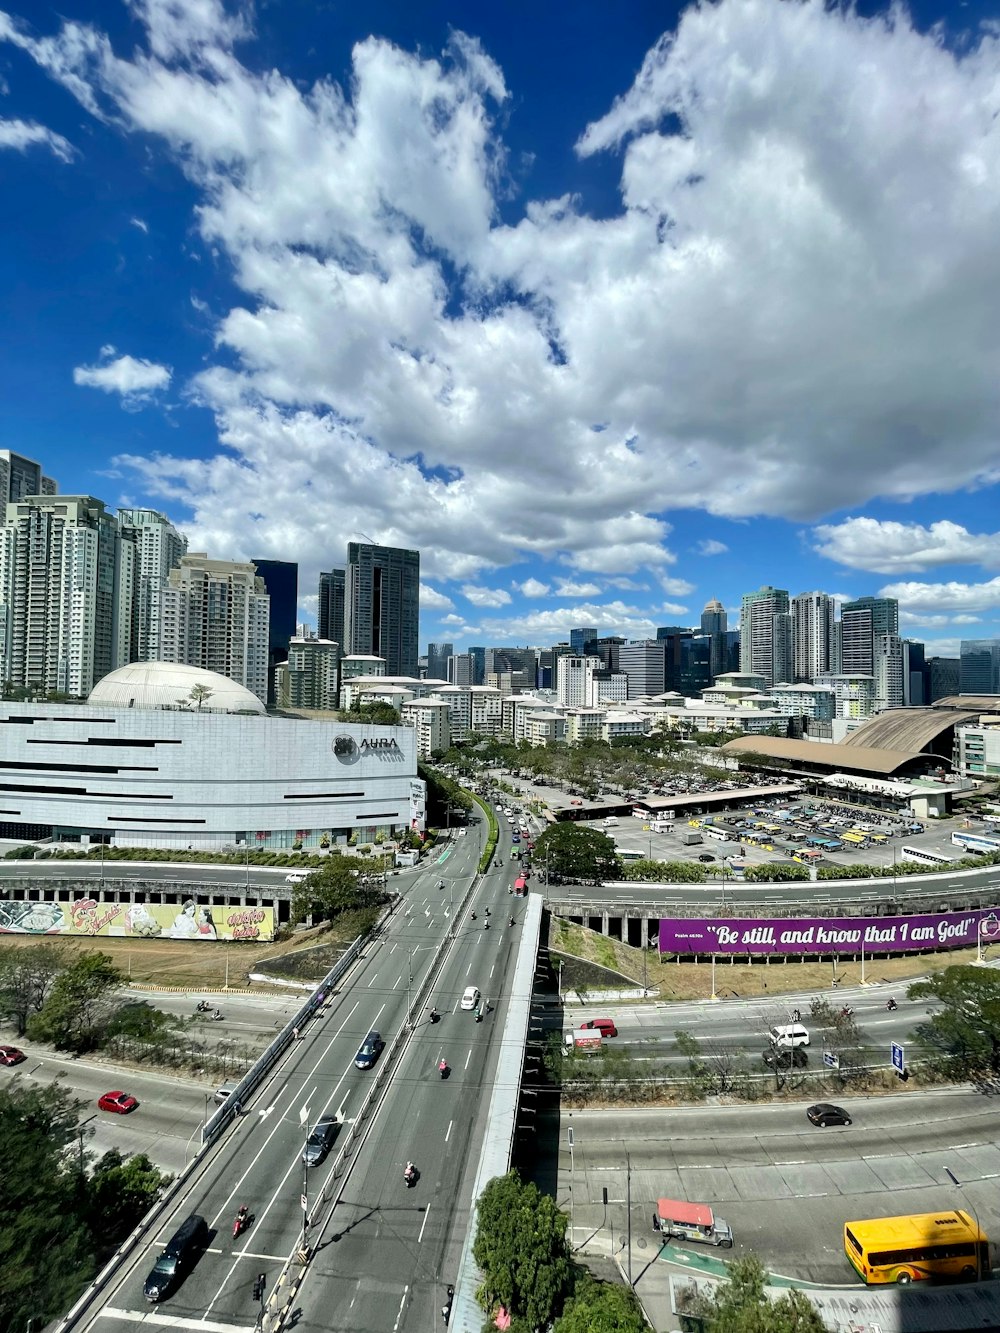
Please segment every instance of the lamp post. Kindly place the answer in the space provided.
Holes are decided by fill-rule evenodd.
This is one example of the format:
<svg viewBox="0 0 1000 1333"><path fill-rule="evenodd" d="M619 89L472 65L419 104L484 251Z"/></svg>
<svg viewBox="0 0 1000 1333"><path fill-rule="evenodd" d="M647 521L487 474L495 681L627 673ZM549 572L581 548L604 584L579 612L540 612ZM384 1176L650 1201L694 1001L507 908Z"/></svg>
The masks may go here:
<svg viewBox="0 0 1000 1333"><path fill-rule="evenodd" d="M627 1260L628 1280L630 1288L634 1290L632 1274L631 1235L631 1174L629 1153L626 1146L625 1150L627 1170Z"/></svg>
<svg viewBox="0 0 1000 1333"><path fill-rule="evenodd" d="M982 1279L982 1248L981 1233L977 1210L970 1200L968 1205L972 1210L977 1229L976 1250L976 1280ZM949 1167L944 1167L945 1173L956 1187L964 1192L963 1184Z"/></svg>
<svg viewBox="0 0 1000 1333"><path fill-rule="evenodd" d="M309 1115L309 1104L304 1104L300 1109L299 1118L304 1137L303 1148L303 1173L301 1197L302 1225L301 1248L304 1253L307 1249L307 1232L309 1223L308 1212L308 1171L307 1154Z"/></svg>

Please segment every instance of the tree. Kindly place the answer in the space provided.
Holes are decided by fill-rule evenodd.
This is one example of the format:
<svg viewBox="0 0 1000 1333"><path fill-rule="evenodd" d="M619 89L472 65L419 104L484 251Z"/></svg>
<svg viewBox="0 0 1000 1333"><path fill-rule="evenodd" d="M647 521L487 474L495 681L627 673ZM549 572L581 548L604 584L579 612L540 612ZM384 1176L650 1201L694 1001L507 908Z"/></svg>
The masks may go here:
<svg viewBox="0 0 1000 1333"><path fill-rule="evenodd" d="M804 1292L792 1289L774 1301L765 1294L767 1274L757 1255L749 1253L728 1264L729 1281L720 1285L710 1297L699 1293L685 1303L685 1313L700 1315L704 1321L705 1333L832 1333Z"/></svg>
<svg viewBox="0 0 1000 1333"><path fill-rule="evenodd" d="M332 920L347 911L376 906L386 898L380 882L373 882L370 873L363 873L351 857L336 855L326 859L320 867L310 873L294 890L291 901L291 914L293 921L300 921L309 916L321 920Z"/></svg>
<svg viewBox="0 0 1000 1333"><path fill-rule="evenodd" d="M511 1328L529 1330L546 1326L560 1309L570 1285L572 1271L566 1239L566 1218L549 1195L543 1195L534 1183L523 1183L515 1170L491 1180L483 1192L477 1208L477 1231L472 1253L484 1277L476 1297L490 1316L502 1304L516 1322Z"/></svg>
<svg viewBox="0 0 1000 1333"><path fill-rule="evenodd" d="M917 1027L917 1035L924 1043L945 1056L954 1073L964 1076L977 1073L1000 1074L1000 977L993 971L969 965L959 965L950 967L910 986L907 992L910 999L935 999L942 1008Z"/></svg>
<svg viewBox="0 0 1000 1333"><path fill-rule="evenodd" d="M87 1184L91 1214L101 1229L102 1248L110 1252L131 1232L156 1200L160 1192L170 1179L159 1171L145 1154L137 1154L127 1159L116 1149L110 1149L97 1163Z"/></svg>
<svg viewBox="0 0 1000 1333"><path fill-rule="evenodd" d="M619 877L620 869L613 841L604 833L568 822L561 822L548 827L538 838L533 855L535 865L545 865L549 876L564 880L598 881Z"/></svg>
<svg viewBox="0 0 1000 1333"><path fill-rule="evenodd" d="M97 1046L106 1029L114 1008L114 999L125 978L108 955L96 952L79 955L56 979L40 1011L29 1020L27 1032L31 1039L50 1042L59 1049L83 1052Z"/></svg>
<svg viewBox="0 0 1000 1333"><path fill-rule="evenodd" d="M54 943L44 942L22 946L9 945L0 949L0 1014L15 1025L17 1036L26 1034L29 1018L40 1011L57 976L67 965L67 955L65 949Z"/></svg>
<svg viewBox="0 0 1000 1333"><path fill-rule="evenodd" d="M347 714L347 720L381 726L399 726L401 721L400 713L390 704L381 700L367 700L363 701L359 698L355 698Z"/></svg>
<svg viewBox="0 0 1000 1333"><path fill-rule="evenodd" d="M623 1286L595 1280L588 1275L582 1278L562 1314L555 1322L554 1333L645 1333L648 1327L637 1299L632 1291Z"/></svg>

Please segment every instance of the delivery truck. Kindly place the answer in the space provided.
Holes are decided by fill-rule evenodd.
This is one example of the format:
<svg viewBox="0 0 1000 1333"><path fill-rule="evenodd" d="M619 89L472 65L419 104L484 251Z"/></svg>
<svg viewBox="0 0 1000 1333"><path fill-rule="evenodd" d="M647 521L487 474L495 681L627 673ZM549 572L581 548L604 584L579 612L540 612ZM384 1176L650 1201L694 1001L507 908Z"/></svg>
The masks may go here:
<svg viewBox="0 0 1000 1333"><path fill-rule="evenodd" d="M733 1248L733 1232L728 1223L715 1216L711 1207L704 1204L694 1204L666 1198L659 1198L653 1218L653 1229L666 1237L699 1242L725 1248Z"/></svg>
<svg viewBox="0 0 1000 1333"><path fill-rule="evenodd" d="M570 1051L588 1053L599 1051L602 1045L602 1032L598 1029L578 1029L565 1035L565 1042Z"/></svg>

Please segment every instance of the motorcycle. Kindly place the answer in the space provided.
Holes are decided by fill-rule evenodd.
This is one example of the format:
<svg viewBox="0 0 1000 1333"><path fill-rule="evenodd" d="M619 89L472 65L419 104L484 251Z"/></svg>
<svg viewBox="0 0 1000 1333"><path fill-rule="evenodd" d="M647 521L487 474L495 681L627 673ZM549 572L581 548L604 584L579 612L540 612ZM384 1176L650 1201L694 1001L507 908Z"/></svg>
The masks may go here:
<svg viewBox="0 0 1000 1333"><path fill-rule="evenodd" d="M845 1018L853 1017L854 1011L850 1006L844 1006L840 1012L840 1017Z"/></svg>
<svg viewBox="0 0 1000 1333"><path fill-rule="evenodd" d="M436 1008L431 1008L429 1012L429 1021L433 1024L438 1022L440 1018L440 1015Z"/></svg>
<svg viewBox="0 0 1000 1333"><path fill-rule="evenodd" d="M490 927L490 922L487 918L484 922L484 930L488 931Z"/></svg>
<svg viewBox="0 0 1000 1333"><path fill-rule="evenodd" d="M223 1021L223 1016L217 1008L211 1016L211 1021Z"/></svg>
<svg viewBox="0 0 1000 1333"><path fill-rule="evenodd" d="M234 1221L232 1234L234 1240L239 1237L242 1233L250 1224L250 1215L247 1206L241 1206L237 1213Z"/></svg>
<svg viewBox="0 0 1000 1333"><path fill-rule="evenodd" d="M450 1069L446 1061L443 1059L439 1062L438 1071L442 1080L447 1079L450 1073Z"/></svg>
<svg viewBox="0 0 1000 1333"><path fill-rule="evenodd" d="M514 916L510 916L508 925L513 928L515 924L515 920Z"/></svg>
<svg viewBox="0 0 1000 1333"><path fill-rule="evenodd" d="M474 909L471 913L471 918L474 922L477 918L477 913Z"/></svg>
<svg viewBox="0 0 1000 1333"><path fill-rule="evenodd" d="M488 917L491 915L491 909L487 906L485 909L485 916Z"/></svg>
<svg viewBox="0 0 1000 1333"><path fill-rule="evenodd" d="M197 1003L196 1008L196 1013L210 1012L212 1006L206 1001L202 1000Z"/></svg>
<svg viewBox="0 0 1000 1333"><path fill-rule="evenodd" d="M413 1162L407 1162L403 1175L403 1178L407 1188L413 1187L417 1179L417 1172Z"/></svg>
<svg viewBox="0 0 1000 1333"><path fill-rule="evenodd" d="M895 1011L898 1007L897 1003L894 998L889 998L887 1001L886 1007L888 1011Z"/></svg>

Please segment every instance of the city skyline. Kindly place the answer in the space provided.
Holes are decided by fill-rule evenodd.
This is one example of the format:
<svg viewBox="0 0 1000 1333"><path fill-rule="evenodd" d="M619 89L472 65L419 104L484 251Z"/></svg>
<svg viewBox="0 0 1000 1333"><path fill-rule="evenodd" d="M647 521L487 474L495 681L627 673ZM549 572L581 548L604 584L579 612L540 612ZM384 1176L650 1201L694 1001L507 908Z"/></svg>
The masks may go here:
<svg viewBox="0 0 1000 1333"><path fill-rule="evenodd" d="M717 597L735 628L743 595L759 586L899 600L899 635L924 641L928 656L957 656L960 640L1000 637L1000 534L995 531L997 217L999 128L986 116L1000 64L981 4L843 13L757 0L692 9L512 7L469 15L383 2L352 15L309 3L249 13L218 0L126 6L115 0L24 5L0 12L0 157L10 198L2 257L8 326L20 330L4 360L0 447L38 461L64 492L164 514L194 548L221 559L295 562L302 617L316 624L319 580L353 540L422 552L421 643L561 643L577 625L642 640L664 624L697 625L701 608ZM866 96L874 73L886 96Z"/></svg>

